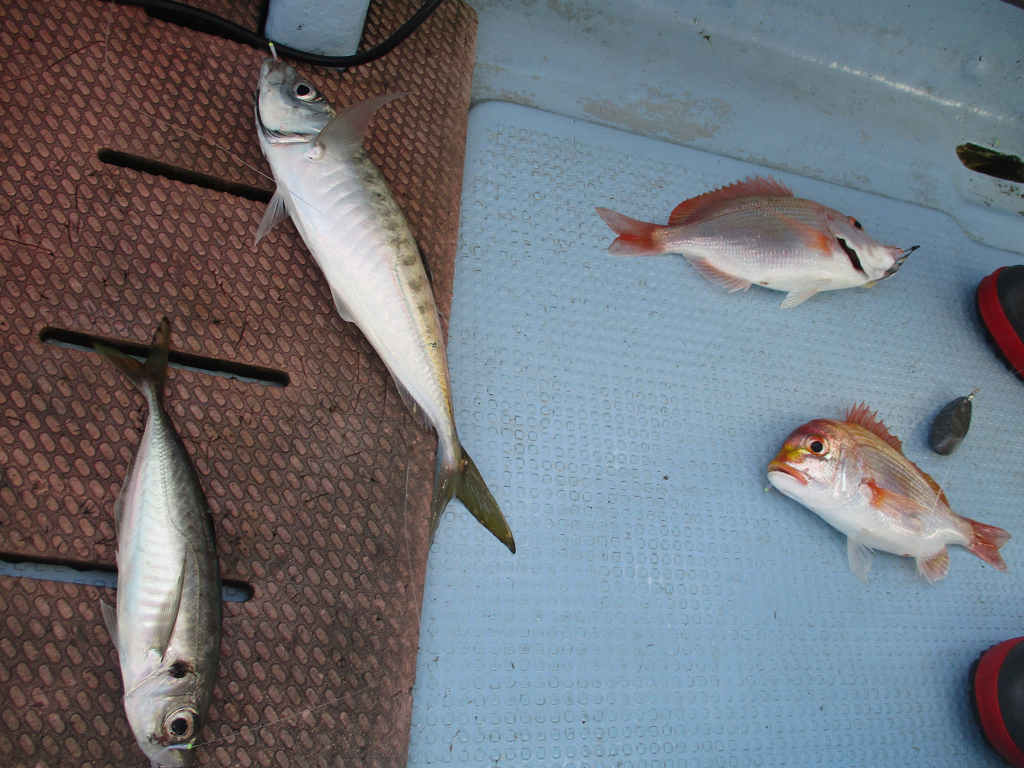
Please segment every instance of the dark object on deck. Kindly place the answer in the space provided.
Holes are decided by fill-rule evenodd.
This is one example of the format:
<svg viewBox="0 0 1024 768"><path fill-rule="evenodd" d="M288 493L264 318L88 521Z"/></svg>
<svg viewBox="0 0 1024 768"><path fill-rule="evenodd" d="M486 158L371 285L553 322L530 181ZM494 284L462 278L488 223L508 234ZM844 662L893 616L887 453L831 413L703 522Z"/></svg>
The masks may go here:
<svg viewBox="0 0 1024 768"><path fill-rule="evenodd" d="M969 395L958 397L946 405L933 420L929 435L929 445L935 453L942 455L950 455L956 451L967 434L970 426L972 411L972 402L977 390Z"/></svg>
<svg viewBox="0 0 1024 768"><path fill-rule="evenodd" d="M1024 367L1024 303L1024 264L998 268L980 282L976 295L976 306L979 317L995 350L1010 370L1019 378Z"/></svg>
<svg viewBox="0 0 1024 768"><path fill-rule="evenodd" d="M1024 768L1024 657L1024 637L1018 637L993 646L983 653L972 667L969 679L972 702L980 725L988 742L1008 763L1016 768Z"/></svg>
<svg viewBox="0 0 1024 768"><path fill-rule="evenodd" d="M1024 162L1021 158L971 143L965 143L956 148L957 155L964 166L979 173L1016 183L1024 183Z"/></svg>

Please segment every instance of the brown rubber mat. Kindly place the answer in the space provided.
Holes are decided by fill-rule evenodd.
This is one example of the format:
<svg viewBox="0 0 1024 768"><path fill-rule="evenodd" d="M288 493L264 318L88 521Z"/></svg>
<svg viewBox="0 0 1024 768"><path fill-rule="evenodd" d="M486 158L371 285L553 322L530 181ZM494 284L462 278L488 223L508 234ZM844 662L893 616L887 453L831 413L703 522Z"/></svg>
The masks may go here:
<svg viewBox="0 0 1024 768"><path fill-rule="evenodd" d="M103 162L97 153L110 149L269 191L251 110L261 52L149 18L139 9L90 0L49 3L9 0L0 5L0 362L0 555L112 567L115 553L113 506L144 423L145 403L107 363L91 352L41 343L40 334L58 329L147 344L161 314L171 317L174 350L282 371L291 382L284 388L181 369L171 371L166 404L197 466L213 511L223 576L251 584L255 596L246 603L226 603L219 680L197 754L198 766L405 766L427 546L427 521L436 441L408 413L376 354L357 330L337 317L326 283L289 222L256 247L252 244L264 204ZM145 766L123 714L120 672L98 608L110 590L21 578L0 578L0 766ZM393 185L431 269L439 306L448 314L476 30L475 14L458 0L448 0L411 38L382 60L343 74L300 67L336 106L383 92L408 91L372 124L367 146ZM382 40L413 13L419 0L372 3L363 46ZM237 1L203 6L233 17L258 18L258 8Z"/></svg>

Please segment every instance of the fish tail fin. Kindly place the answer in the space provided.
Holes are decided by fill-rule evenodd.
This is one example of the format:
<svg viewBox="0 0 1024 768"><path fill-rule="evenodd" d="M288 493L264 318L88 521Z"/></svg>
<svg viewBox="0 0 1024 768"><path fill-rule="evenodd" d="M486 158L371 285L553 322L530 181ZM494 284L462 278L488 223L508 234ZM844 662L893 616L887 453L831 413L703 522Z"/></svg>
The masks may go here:
<svg viewBox="0 0 1024 768"><path fill-rule="evenodd" d="M147 360L142 363L118 350L99 343L94 343L94 348L108 360L127 378L149 398L151 394L159 395L166 380L170 346L170 323L167 317L163 317L154 335Z"/></svg>
<svg viewBox="0 0 1024 768"><path fill-rule="evenodd" d="M618 236L608 249L611 255L634 256L660 255L664 253L664 249L657 241L657 233L665 227L659 225L640 221L605 208L597 207L596 212Z"/></svg>
<svg viewBox="0 0 1024 768"><path fill-rule="evenodd" d="M514 538L505 518L472 459L460 445L456 461L446 460L445 452L439 449L431 511L430 538L432 543L442 513L453 497L458 498L478 521L512 552L516 552Z"/></svg>
<svg viewBox="0 0 1024 768"><path fill-rule="evenodd" d="M999 570L1004 572L1008 570L999 550L1011 537L1009 533L1003 529L968 519L971 529L970 545L968 549L977 556Z"/></svg>

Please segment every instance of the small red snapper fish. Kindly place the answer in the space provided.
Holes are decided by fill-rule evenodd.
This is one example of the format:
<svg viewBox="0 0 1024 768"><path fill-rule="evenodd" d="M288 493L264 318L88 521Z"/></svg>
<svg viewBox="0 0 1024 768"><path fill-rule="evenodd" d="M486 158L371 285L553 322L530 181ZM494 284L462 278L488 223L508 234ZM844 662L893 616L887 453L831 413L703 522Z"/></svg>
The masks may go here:
<svg viewBox="0 0 1024 768"><path fill-rule="evenodd" d="M866 584L873 548L915 558L919 572L932 583L946 576L949 568L948 544L961 545L1002 572L1008 570L998 550L1011 537L1005 530L962 517L953 512L941 487L902 454L902 444L864 403L848 409L845 422L818 418L792 431L775 458L768 465L768 479L779 491L807 507L848 537L848 554L851 571Z"/></svg>
<svg viewBox="0 0 1024 768"><path fill-rule="evenodd" d="M791 308L821 291L871 285L894 274L912 250L883 245L865 233L859 221L810 200L795 198L792 191L771 177L744 180L685 201L674 209L666 226L643 222L601 207L595 210L618 236L608 250L613 255L634 256L682 254L704 277L733 291L746 290L753 284L789 293L781 306Z"/></svg>

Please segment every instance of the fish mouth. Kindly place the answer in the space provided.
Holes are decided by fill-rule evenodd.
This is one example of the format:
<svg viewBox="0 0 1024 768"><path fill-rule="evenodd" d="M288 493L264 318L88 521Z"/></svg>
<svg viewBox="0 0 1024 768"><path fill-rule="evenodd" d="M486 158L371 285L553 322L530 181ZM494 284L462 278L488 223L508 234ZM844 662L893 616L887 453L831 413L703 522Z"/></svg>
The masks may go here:
<svg viewBox="0 0 1024 768"><path fill-rule="evenodd" d="M267 57L262 61L260 70L259 81L261 85L268 79L271 74L285 71L287 64L282 60L278 60L273 57ZM278 86L281 83L271 83Z"/></svg>
<svg viewBox="0 0 1024 768"><path fill-rule="evenodd" d="M260 108L260 99L266 87L266 83L268 76L275 66L275 62L273 58L268 58L263 60L258 80L258 84L254 94L254 108L257 127L258 131L266 137L270 134L263 121Z"/></svg>
<svg viewBox="0 0 1024 768"><path fill-rule="evenodd" d="M894 251L900 252L896 255L896 259L892 266L888 268L879 280L883 280L893 276L906 261L910 254L919 248L919 244L907 249L902 249L898 247L893 247Z"/></svg>
<svg viewBox="0 0 1024 768"><path fill-rule="evenodd" d="M790 476L803 486L807 486L809 482L808 478L801 472L790 465L777 460L774 460L769 463L767 470L770 475L773 472L780 472Z"/></svg>

